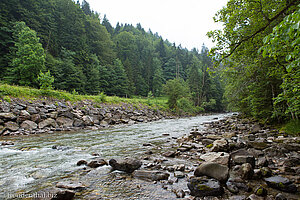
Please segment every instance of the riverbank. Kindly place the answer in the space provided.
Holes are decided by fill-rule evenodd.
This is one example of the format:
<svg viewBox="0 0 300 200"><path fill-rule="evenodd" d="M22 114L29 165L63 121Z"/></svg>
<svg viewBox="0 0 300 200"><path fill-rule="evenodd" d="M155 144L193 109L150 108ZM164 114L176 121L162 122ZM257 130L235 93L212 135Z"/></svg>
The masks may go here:
<svg viewBox="0 0 300 200"><path fill-rule="evenodd" d="M15 135L24 135L44 133L52 133L56 131L74 131L84 129L96 130L119 124L133 124L143 122L148 122L166 118L172 118L173 116L169 113L162 111L156 108L141 104L122 103L114 104L99 103L89 100L75 101L75 102L63 100L47 98L39 98L32 100L17 98L9 98L9 101L1 100L0 103L0 135L4 136Z"/></svg>
<svg viewBox="0 0 300 200"><path fill-rule="evenodd" d="M300 138L285 135L272 128L234 115L224 119L217 116L212 116L205 119L198 117L187 119L171 120L164 122L155 122L147 124L134 125L138 129L135 135L128 129L121 128L109 134L110 140L102 135L103 140L96 142L92 138L100 134L93 132L82 134L88 141L82 140L82 147L90 146L94 149L89 157L73 158L71 166L78 165L75 172L44 185L42 189L33 190L38 194L56 194L65 195L65 199L184 199L210 199L221 200L225 199L238 200L248 199L253 200L284 199L295 200L299 199L300 173ZM193 128L186 134L182 131L174 133L182 123L186 124L193 120ZM57 152L60 156L68 153L72 147L60 146L52 146L53 152ZM151 126L157 126L154 132L146 133ZM165 132L161 129L166 126L173 127ZM116 142L112 147L102 149L107 145ZM129 140L129 136L136 136ZM35 173L35 177L42 176ZM77 140L77 136L71 138ZM66 144L72 144L67 140ZM92 140L96 144L91 144ZM121 131L121 134L115 134ZM57 144L53 142L49 144Z"/></svg>

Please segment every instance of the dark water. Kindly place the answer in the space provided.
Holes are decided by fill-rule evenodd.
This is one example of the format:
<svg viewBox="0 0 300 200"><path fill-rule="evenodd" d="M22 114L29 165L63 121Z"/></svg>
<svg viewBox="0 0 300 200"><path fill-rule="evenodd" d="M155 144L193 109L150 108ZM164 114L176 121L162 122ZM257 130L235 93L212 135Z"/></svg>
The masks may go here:
<svg viewBox="0 0 300 200"><path fill-rule="evenodd" d="M150 149L157 153L172 148L172 144L176 144L174 138L188 134L192 127L203 128L202 123L212 121L216 118L220 119L230 114L217 114L219 115L201 116L188 118L165 120L155 122L116 127L104 130L94 131L84 131L72 133L59 133L38 135L17 137L4 137L0 139L12 141L16 144L12 146L0 146L0 199L7 199L8 195L15 194L28 194L53 185L58 181L63 179L74 180L79 180L83 182L88 186L87 190L81 192L77 199L170 199L175 198L163 189L157 184L151 184L144 181L137 180L127 175L116 172L110 173L110 166L101 167L88 173L84 172L83 166L76 166L77 161L83 159L88 161L93 158L92 153L98 153L100 157L108 160L112 158L129 157L139 158L144 155L145 151ZM51 149L55 145L63 146L68 148L63 150ZM145 143L151 143L152 147L146 147L142 145ZM174 159L173 162L177 163L186 162Z"/></svg>

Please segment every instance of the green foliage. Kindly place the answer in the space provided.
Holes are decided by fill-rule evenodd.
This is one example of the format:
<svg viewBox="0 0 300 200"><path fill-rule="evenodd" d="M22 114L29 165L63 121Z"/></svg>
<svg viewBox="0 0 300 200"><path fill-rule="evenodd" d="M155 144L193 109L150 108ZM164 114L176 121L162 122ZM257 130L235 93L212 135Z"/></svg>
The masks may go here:
<svg viewBox="0 0 300 200"><path fill-rule="evenodd" d="M49 70L45 73L42 72L42 70L38 76L38 79L37 79L39 83L40 87L40 89L46 90L50 90L53 89L52 85L54 81L54 77L52 76L51 75Z"/></svg>
<svg viewBox="0 0 300 200"><path fill-rule="evenodd" d="M13 52L13 56L11 72L10 82L28 86L37 86L37 78L40 71L44 69L45 58L44 54L44 50L41 43L39 43L39 39L36 35L36 32L31 29L23 22L16 22L14 29L13 35L15 39L16 52Z"/></svg>
<svg viewBox="0 0 300 200"><path fill-rule="evenodd" d="M282 132L284 132L290 135L292 135L299 136L300 134L300 120L291 120L291 121L287 123L284 125L283 126L280 130Z"/></svg>
<svg viewBox="0 0 300 200"><path fill-rule="evenodd" d="M170 109L176 109L178 106L177 101L181 98L190 96L189 95L189 89L186 83L183 79L174 79L166 82L166 83L164 86L164 91L165 93L168 97L168 104Z"/></svg>
<svg viewBox="0 0 300 200"><path fill-rule="evenodd" d="M210 52L215 60L218 64L215 70L221 71L226 89L225 94L230 106L245 114L266 121L270 121L274 119L281 120L285 113L294 113L290 115L296 117L295 110L299 110L297 96L300 94L292 94L291 91L298 92L299 75L296 75L296 70L292 73L288 72L287 60L291 63L298 58L299 52L294 52L298 55L293 57L293 44L299 36L295 35L298 30L296 25L299 20L293 21L291 17L284 17L293 14L297 9L297 1L263 0L259 1L241 0L229 0L226 7L217 12L214 21L223 23L225 29L208 32L208 36L212 38L216 42L216 46ZM292 20L283 25L287 19ZM290 30L289 26L295 27ZM291 37L294 33L295 38ZM291 88L290 92L287 88Z"/></svg>

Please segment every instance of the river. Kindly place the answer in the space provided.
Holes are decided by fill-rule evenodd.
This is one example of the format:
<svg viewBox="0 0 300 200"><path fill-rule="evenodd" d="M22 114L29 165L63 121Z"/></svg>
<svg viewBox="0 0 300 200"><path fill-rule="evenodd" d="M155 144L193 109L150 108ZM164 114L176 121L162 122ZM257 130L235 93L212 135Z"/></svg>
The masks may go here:
<svg viewBox="0 0 300 200"><path fill-rule="evenodd" d="M108 160L112 158L129 157L139 158L145 155L144 152L150 149L156 154L160 154L162 148L164 152L176 145L176 138L186 135L193 127L204 128L203 123L223 118L232 114L216 114L218 115L200 116L186 118L162 120L148 123L141 123L129 126L116 126L112 128L95 131L84 131L64 133L60 132L50 134L46 134L12 137L4 137L0 138L3 142L8 140L14 142L14 145L4 146L0 146L0 199L7 199L8 195L24 193L29 194L50 186L62 179L79 180L84 182L89 187L80 195L75 198L80 199L101 199L157 199L164 197L172 199L173 197L161 190L154 184L151 185L146 182L137 180L131 181L131 177L123 175L119 173L111 173L109 166L101 167L95 170L89 172L83 169L85 167L75 165L78 161L83 159L89 161L94 157L92 154L98 153L102 159ZM183 162L188 165L186 161L172 159L173 163L179 163ZM53 149L53 145L63 146L63 149ZM153 146L142 146L146 143L151 143ZM143 191L140 190L145 186Z"/></svg>

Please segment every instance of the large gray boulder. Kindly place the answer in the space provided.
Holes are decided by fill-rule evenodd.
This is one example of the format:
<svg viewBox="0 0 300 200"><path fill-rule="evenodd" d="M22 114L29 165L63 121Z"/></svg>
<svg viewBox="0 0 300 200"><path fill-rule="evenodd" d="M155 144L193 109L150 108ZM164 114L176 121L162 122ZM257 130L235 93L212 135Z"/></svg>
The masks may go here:
<svg viewBox="0 0 300 200"><path fill-rule="evenodd" d="M35 122L28 120L24 120L26 121L22 122L21 127L22 128L26 130L32 130L37 129L37 124Z"/></svg>
<svg viewBox="0 0 300 200"><path fill-rule="evenodd" d="M131 173L135 170L141 167L142 163L140 160L138 160L130 158L126 158L124 159L119 159L117 160L113 159L109 160L109 164L113 169L114 170L125 171L123 172Z"/></svg>
<svg viewBox="0 0 300 200"><path fill-rule="evenodd" d="M227 166L216 163L211 163L207 162L209 163L204 163L199 166L199 168L198 166L194 172L194 175L198 177L201 176L208 176L216 179L222 182L226 182L227 178L228 180L229 169Z"/></svg>

